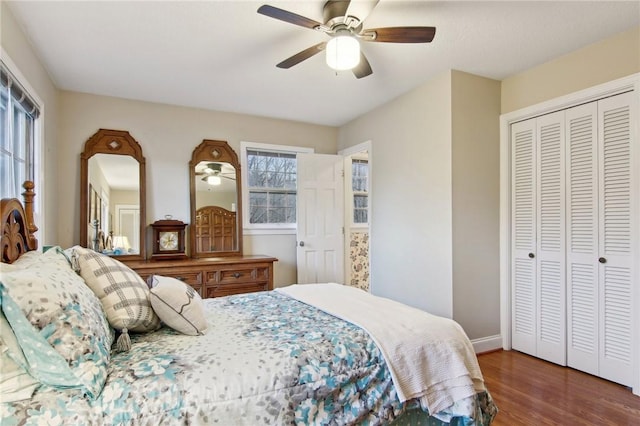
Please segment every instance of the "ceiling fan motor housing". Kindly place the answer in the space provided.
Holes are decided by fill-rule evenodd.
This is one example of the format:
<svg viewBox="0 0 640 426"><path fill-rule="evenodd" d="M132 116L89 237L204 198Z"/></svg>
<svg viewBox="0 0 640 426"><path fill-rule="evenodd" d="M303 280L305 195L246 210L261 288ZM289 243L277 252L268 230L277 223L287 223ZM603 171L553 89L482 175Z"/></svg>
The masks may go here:
<svg viewBox="0 0 640 426"><path fill-rule="evenodd" d="M357 17L347 17L346 14L351 0L328 0L323 7L323 13L324 25L333 31L340 29L340 27L347 28L357 34L362 29L362 25L360 21Z"/></svg>

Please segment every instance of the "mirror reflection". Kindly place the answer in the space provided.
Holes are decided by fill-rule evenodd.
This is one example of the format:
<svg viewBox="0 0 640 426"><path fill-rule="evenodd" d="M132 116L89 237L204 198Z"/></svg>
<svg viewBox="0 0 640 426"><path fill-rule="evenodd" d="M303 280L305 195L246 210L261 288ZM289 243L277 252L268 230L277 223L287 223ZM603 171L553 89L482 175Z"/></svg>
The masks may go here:
<svg viewBox="0 0 640 426"><path fill-rule="evenodd" d="M242 254L242 209L240 164L237 155L226 141L204 139L194 150L189 164L191 221L189 234L190 242L191 256L195 258L238 256Z"/></svg>
<svg viewBox="0 0 640 426"><path fill-rule="evenodd" d="M113 154L95 154L88 160L89 196L88 222L89 226L87 246L105 254L117 256L124 255L135 255L140 253L140 205L139 162L130 156Z"/></svg>
<svg viewBox="0 0 640 426"><path fill-rule="evenodd" d="M144 260L146 255L145 232L145 195L146 191L145 176L145 161L140 144L126 130L100 129L86 141L80 157L80 244L84 246L109 255L118 256L121 261Z"/></svg>
<svg viewBox="0 0 640 426"><path fill-rule="evenodd" d="M237 249L237 222L236 218L237 210L237 194L236 171L234 166L225 162L201 161L195 167L195 206L196 210L195 227L196 250L198 253L207 252L232 251Z"/></svg>

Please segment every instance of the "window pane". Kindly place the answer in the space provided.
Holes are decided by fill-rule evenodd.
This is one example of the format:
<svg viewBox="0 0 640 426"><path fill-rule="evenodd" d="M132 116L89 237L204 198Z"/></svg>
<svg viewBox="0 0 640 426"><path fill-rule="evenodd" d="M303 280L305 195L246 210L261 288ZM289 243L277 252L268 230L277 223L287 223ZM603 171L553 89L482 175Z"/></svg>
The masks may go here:
<svg viewBox="0 0 640 426"><path fill-rule="evenodd" d="M360 210L356 209L355 211L354 209L354 223L367 223L368 221L367 214L367 210Z"/></svg>
<svg viewBox="0 0 640 426"><path fill-rule="evenodd" d="M352 187L353 191L362 192L368 192L368 162L364 160L352 160Z"/></svg>
<svg viewBox="0 0 640 426"><path fill-rule="evenodd" d="M352 160L352 189L354 193L353 198L353 219L354 223L368 223L368 161L364 160Z"/></svg>
<svg viewBox="0 0 640 426"><path fill-rule="evenodd" d="M297 162L295 154L279 152L271 152L252 150L247 150L247 176L249 192L250 214L250 223L295 223L295 204L297 180Z"/></svg>
<svg viewBox="0 0 640 426"><path fill-rule="evenodd" d="M354 208L365 208L365 210L368 206L368 196L366 195L354 195Z"/></svg>
<svg viewBox="0 0 640 426"><path fill-rule="evenodd" d="M267 194L259 192L249 192L250 216L250 223L267 223Z"/></svg>

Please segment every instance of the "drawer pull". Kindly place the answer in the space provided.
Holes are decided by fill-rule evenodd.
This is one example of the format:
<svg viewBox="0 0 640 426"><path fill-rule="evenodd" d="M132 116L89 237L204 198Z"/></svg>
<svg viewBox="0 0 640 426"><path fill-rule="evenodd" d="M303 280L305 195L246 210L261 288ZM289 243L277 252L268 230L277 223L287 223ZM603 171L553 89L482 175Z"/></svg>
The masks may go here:
<svg viewBox="0 0 640 426"><path fill-rule="evenodd" d="M235 272L233 275L236 279L241 277L241 274L239 272Z"/></svg>
<svg viewBox="0 0 640 426"><path fill-rule="evenodd" d="M186 278L184 277L176 276L175 279L185 282L183 281L186 281Z"/></svg>

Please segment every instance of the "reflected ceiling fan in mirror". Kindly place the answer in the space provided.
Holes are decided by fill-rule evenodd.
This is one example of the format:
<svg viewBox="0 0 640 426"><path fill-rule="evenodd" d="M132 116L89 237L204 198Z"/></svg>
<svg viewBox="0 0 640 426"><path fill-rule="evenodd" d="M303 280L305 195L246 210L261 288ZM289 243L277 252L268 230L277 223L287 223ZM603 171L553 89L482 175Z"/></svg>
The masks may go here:
<svg viewBox="0 0 640 426"><path fill-rule="evenodd" d="M199 176L203 176L202 180L213 186L221 185L223 178L235 181L235 170L228 172L223 172L223 165L219 163L212 163L205 163L203 168L196 170L195 174Z"/></svg>
<svg viewBox="0 0 640 426"><path fill-rule="evenodd" d="M363 22L380 0L328 0L323 7L323 15L324 23L319 22L273 6L263 5L258 9L258 13L292 24L323 32L331 37L329 41L316 44L280 62L277 67L287 69L321 52L326 50L326 60L328 65L335 70L351 70L358 79L372 74L372 69L367 59L360 49L360 41L369 42L404 43L427 43L432 41L435 35L436 28L419 26L393 27L363 29Z"/></svg>

